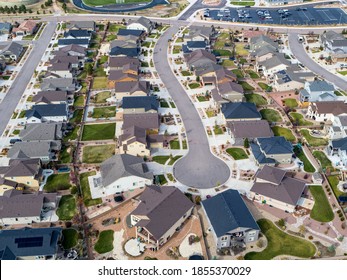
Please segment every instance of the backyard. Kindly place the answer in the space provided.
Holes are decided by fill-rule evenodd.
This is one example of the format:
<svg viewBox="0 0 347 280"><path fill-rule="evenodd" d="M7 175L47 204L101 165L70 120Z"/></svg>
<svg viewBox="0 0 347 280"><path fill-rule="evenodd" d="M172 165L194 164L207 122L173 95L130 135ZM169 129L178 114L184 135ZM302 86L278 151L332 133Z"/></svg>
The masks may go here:
<svg viewBox="0 0 347 280"><path fill-rule="evenodd" d="M71 220L74 216L76 213L76 201L74 195L65 195L63 196L62 196L59 202L59 206L56 212L56 213L59 218L59 220Z"/></svg>
<svg viewBox="0 0 347 280"><path fill-rule="evenodd" d="M65 173L63 174L54 174L48 177L47 181L44 187L44 190L47 192L55 192L59 190L66 190L70 188L71 187L70 180L70 175L69 173Z"/></svg>
<svg viewBox="0 0 347 280"><path fill-rule="evenodd" d="M63 229L62 234L63 238L62 243L63 248L66 249L70 249L76 246L78 241L78 232L74 229L71 228L67 229Z"/></svg>
<svg viewBox="0 0 347 280"><path fill-rule="evenodd" d="M263 116L261 117L271 123L274 122L282 122L282 118L279 113L278 111L271 109L262 109L260 112L260 114Z"/></svg>
<svg viewBox="0 0 347 280"><path fill-rule="evenodd" d="M110 106L108 107L102 107L94 108L92 115L92 117L97 119L100 118L110 118L115 117L116 111L116 106Z"/></svg>
<svg viewBox="0 0 347 280"><path fill-rule="evenodd" d="M100 232L99 235L97 242L96 242L94 247L95 251L101 254L109 252L114 249L113 248L114 232L113 230L107 230Z"/></svg>
<svg viewBox="0 0 347 280"><path fill-rule="evenodd" d="M328 179L328 181L334 193L337 198L340 196L346 194L340 190L339 190L338 186L339 182L339 178L338 175L332 175L327 177Z"/></svg>
<svg viewBox="0 0 347 280"><path fill-rule="evenodd" d="M115 136L115 132L116 124L114 123L104 123L106 124L86 125L83 128L82 142L83 141L102 140L109 139L113 139Z"/></svg>
<svg viewBox="0 0 347 280"><path fill-rule="evenodd" d="M265 105L267 104L267 100L262 96L258 94L245 94L246 101L249 102L255 103L258 106Z"/></svg>
<svg viewBox="0 0 347 280"><path fill-rule="evenodd" d="M332 168L332 163L327 157L325 153L321 151L314 151L313 154L315 158L319 161L322 168L324 169L328 168Z"/></svg>
<svg viewBox="0 0 347 280"><path fill-rule="evenodd" d="M318 186L309 186L310 193L311 193L314 198L315 203L313 208L310 214L310 217L315 220L321 222L329 222L333 220L334 216L334 214L332 210L328 200L322 187L323 186L316 185Z"/></svg>
<svg viewBox="0 0 347 280"><path fill-rule="evenodd" d="M88 172L80 174L80 182L83 199L85 206L87 207L99 204L103 203L101 198L93 199L91 198L91 194L88 179L89 178L87 177L96 175L96 172L94 171L90 171L92 172Z"/></svg>
<svg viewBox="0 0 347 280"><path fill-rule="evenodd" d="M298 104L296 99L290 98L285 99L283 101L285 106L290 107L288 108L293 108L298 107Z"/></svg>
<svg viewBox="0 0 347 280"><path fill-rule="evenodd" d="M294 152L297 157L303 162L304 168L305 171L308 172L312 173L316 171L314 167L304 153L302 149L295 146L294 148Z"/></svg>
<svg viewBox="0 0 347 280"><path fill-rule="evenodd" d="M292 121L294 125L303 126L308 126L313 125L313 123L309 121L305 120L303 115L299 113L292 112L289 114Z"/></svg>
<svg viewBox="0 0 347 280"><path fill-rule="evenodd" d="M239 148L230 148L226 150L227 153L232 156L235 160L240 160L249 158L248 157L248 156L244 150L245 149Z"/></svg>
<svg viewBox="0 0 347 280"><path fill-rule="evenodd" d="M104 91L97 93L94 98L94 102L97 103L106 103L106 99L111 97L111 92L109 91Z"/></svg>
<svg viewBox="0 0 347 280"><path fill-rule="evenodd" d="M291 142L294 142L296 139L291 130L290 129L277 126L273 126L272 129L274 133L275 136L283 136L287 140Z"/></svg>
<svg viewBox="0 0 347 280"><path fill-rule="evenodd" d="M92 164L90 163L100 163L111 157L115 154L115 145L111 144L107 145L84 146L83 150L83 154L82 161L84 163Z"/></svg>
<svg viewBox="0 0 347 280"><path fill-rule="evenodd" d="M300 132L305 138L307 142L310 146L315 146L313 147L320 146L326 146L328 144L328 140L324 138L320 138L311 136L308 130L306 129L301 129Z"/></svg>

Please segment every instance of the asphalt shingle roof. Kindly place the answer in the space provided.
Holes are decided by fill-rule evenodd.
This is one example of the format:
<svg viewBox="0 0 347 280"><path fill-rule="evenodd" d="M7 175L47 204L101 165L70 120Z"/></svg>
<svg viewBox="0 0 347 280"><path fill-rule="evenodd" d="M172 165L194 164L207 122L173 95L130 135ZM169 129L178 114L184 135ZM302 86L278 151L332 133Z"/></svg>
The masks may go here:
<svg viewBox="0 0 347 280"><path fill-rule="evenodd" d="M226 103L222 105L222 112L226 119L261 119L261 115L260 114L257 110L256 106L254 103L244 102L237 102L233 103Z"/></svg>
<svg viewBox="0 0 347 280"><path fill-rule="evenodd" d="M140 108L144 108L146 112L147 111L152 110L158 111L159 103L159 102L155 96L134 96L132 97L123 97L122 104L122 108L125 109Z"/></svg>
<svg viewBox="0 0 347 280"><path fill-rule="evenodd" d="M293 153L293 145L282 136L272 136L274 137L262 138L257 138L258 143L261 149L266 155L277 154L289 154Z"/></svg>

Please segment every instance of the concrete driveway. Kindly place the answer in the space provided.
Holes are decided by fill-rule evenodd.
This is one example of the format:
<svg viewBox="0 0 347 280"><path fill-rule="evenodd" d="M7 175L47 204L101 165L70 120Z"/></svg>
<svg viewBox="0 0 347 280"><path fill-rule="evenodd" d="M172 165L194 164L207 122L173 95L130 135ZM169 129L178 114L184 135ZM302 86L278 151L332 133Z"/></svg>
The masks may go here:
<svg viewBox="0 0 347 280"><path fill-rule="evenodd" d="M177 161L173 168L174 175L178 181L185 185L202 189L206 189L215 187L219 184L223 184L229 179L230 173L229 167L221 160L216 157L211 153L206 133L199 115L184 89L179 82L174 74L171 70L167 57L168 41L179 29L178 25L174 25L167 30L159 39L154 50L154 61L155 67L161 79L166 86L180 113L186 130L188 141L189 150L187 155Z"/></svg>

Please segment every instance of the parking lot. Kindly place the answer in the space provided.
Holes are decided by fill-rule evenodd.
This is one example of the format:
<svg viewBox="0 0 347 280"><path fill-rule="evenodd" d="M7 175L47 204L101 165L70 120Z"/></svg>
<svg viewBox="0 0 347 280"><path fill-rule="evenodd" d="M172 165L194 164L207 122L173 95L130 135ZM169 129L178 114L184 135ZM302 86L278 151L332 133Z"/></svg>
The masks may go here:
<svg viewBox="0 0 347 280"><path fill-rule="evenodd" d="M205 10L204 15L206 18L210 18L214 20L229 21L235 22L258 23L284 25L324 25L347 24L347 15L341 8L330 8L326 7L316 8L311 5L306 5L302 7L294 7L285 9L281 8L227 8L216 10Z"/></svg>

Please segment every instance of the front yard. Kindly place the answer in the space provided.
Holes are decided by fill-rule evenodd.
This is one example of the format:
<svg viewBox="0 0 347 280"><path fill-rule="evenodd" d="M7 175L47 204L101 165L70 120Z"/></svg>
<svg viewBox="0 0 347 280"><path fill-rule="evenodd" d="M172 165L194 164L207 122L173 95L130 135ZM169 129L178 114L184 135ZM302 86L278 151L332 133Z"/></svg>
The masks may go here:
<svg viewBox="0 0 347 280"><path fill-rule="evenodd" d="M227 153L232 156L235 160L240 160L249 158L248 157L248 156L245 151L244 149L240 148L230 148L226 150Z"/></svg>
<svg viewBox="0 0 347 280"><path fill-rule="evenodd" d="M296 146L294 148L294 152L297 157L303 162L304 166L304 170L311 173L315 172L315 168L314 167L304 153L302 149L301 149Z"/></svg>
<svg viewBox="0 0 347 280"><path fill-rule="evenodd" d="M285 99L283 101L285 106L290 107L288 108L293 108L298 107L298 103L296 99L290 98Z"/></svg>
<svg viewBox="0 0 347 280"><path fill-rule="evenodd" d="M246 101L249 102L255 103L257 106L266 105L267 105L267 100L262 96L258 94L245 94Z"/></svg>
<svg viewBox="0 0 347 280"><path fill-rule="evenodd" d="M63 229L62 234L63 238L62 245L64 249L70 249L76 246L78 241L78 232L74 229L70 228L68 229Z"/></svg>
<svg viewBox="0 0 347 280"><path fill-rule="evenodd" d="M152 159L153 161L158 163L161 164L165 164L166 162L170 157L168 156L154 156Z"/></svg>
<svg viewBox="0 0 347 280"><path fill-rule="evenodd" d="M84 146L83 150L83 157L82 159L83 163L87 163L89 164L96 163L100 163L111 157L115 154L115 145L111 144L107 145Z"/></svg>
<svg viewBox="0 0 347 280"><path fill-rule="evenodd" d="M109 139L113 139L115 136L115 132L116 124L114 123L104 123L106 124L86 125L84 126L83 130L82 141L103 140Z"/></svg>
<svg viewBox="0 0 347 280"><path fill-rule="evenodd" d="M328 158L324 152L320 151L314 151L313 154L316 159L320 162L322 168L326 169L327 168L332 168L332 163Z"/></svg>

